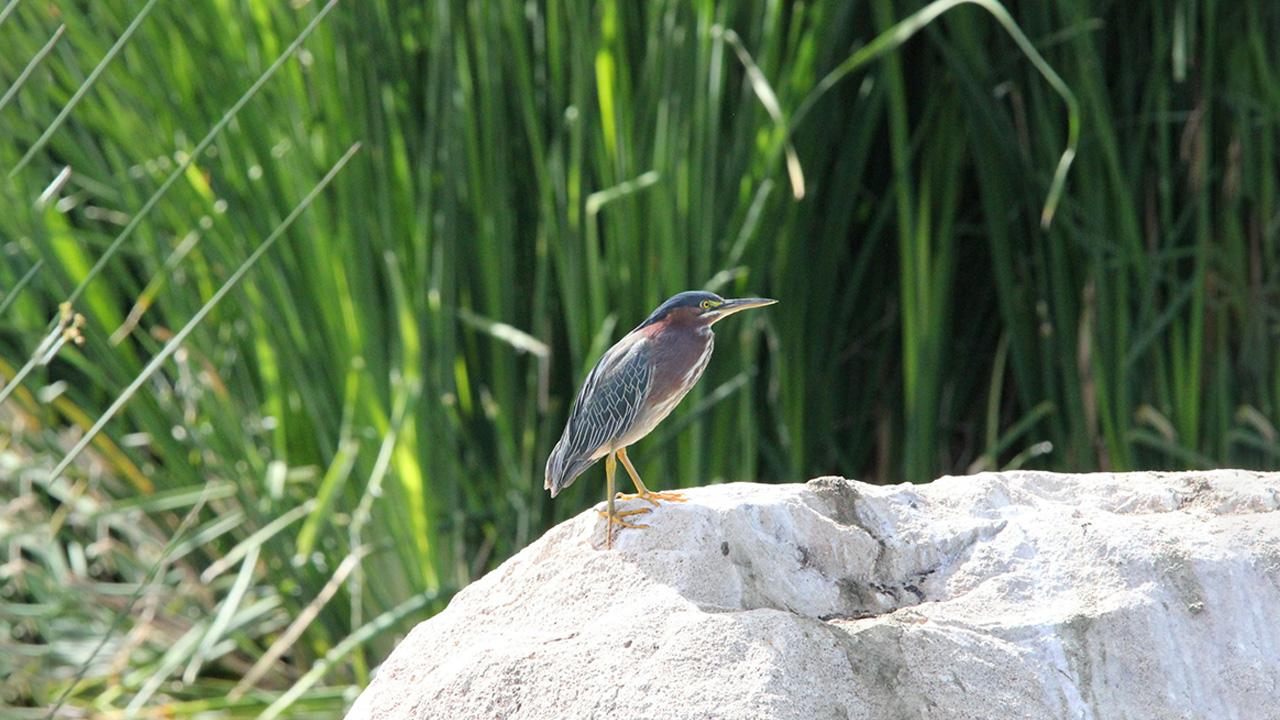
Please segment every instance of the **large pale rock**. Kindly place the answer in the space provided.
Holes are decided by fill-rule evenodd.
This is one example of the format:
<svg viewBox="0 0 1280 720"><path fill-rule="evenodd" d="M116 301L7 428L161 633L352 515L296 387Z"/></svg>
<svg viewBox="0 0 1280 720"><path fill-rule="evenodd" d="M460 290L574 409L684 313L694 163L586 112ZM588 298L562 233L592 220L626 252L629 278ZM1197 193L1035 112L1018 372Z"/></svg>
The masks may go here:
<svg viewBox="0 0 1280 720"><path fill-rule="evenodd" d="M417 627L384 663L347 718L798 718L1057 718L1111 720L1117 718L1280 719L1280 474L1222 472L1067 475L1026 472L943 478L927 486L877 487L832 477L792 486L733 484L694 489L685 504L666 504L646 517L650 530L621 530L611 551L604 550L603 520L590 511L566 522L457 596L445 611Z"/></svg>

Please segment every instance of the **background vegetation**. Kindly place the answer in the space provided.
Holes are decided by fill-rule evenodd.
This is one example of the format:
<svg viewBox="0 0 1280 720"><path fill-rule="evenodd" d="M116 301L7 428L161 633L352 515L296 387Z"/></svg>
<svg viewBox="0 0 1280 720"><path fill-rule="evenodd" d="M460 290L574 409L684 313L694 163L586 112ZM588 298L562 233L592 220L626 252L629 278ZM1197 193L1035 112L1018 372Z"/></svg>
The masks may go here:
<svg viewBox="0 0 1280 720"><path fill-rule="evenodd" d="M1011 4L1014 32L1000 22L1001 5L908 0L423 2L419 0L4 2L0 4L0 532L0 704L12 716L337 716L400 636L474 578L601 496L593 473L551 502L541 487L543 465L582 377L599 354L669 294L692 288L778 297L781 304L721 324L716 361L676 414L633 452L640 471L660 488L742 480L793 482L829 472L877 482L929 480L943 473L1024 466L1069 471L1280 465L1280 262L1280 4L1258 0L1059 0ZM1075 153L1052 223L1043 223L1052 182ZM1079 101L1077 148L1070 96L1054 86L1055 71Z"/></svg>

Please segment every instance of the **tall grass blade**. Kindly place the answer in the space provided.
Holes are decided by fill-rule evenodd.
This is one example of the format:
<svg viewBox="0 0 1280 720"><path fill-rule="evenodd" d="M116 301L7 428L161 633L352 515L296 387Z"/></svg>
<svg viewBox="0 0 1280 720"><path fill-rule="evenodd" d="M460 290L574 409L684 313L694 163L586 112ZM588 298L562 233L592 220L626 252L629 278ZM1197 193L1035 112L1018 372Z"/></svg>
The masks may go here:
<svg viewBox="0 0 1280 720"><path fill-rule="evenodd" d="M9 178L11 179L27 166L25 165L43 149L51 136L59 130L67 118L91 89L107 67L128 43L159 0L147 0L146 4L139 10L130 24L64 106L62 110L10 171Z"/></svg>
<svg viewBox="0 0 1280 720"><path fill-rule="evenodd" d="M178 349L185 339L253 266L295 220L328 185L336 175L361 147L357 144L350 147L333 167L299 203L281 223L237 269L218 290L148 364L129 386L122 392L87 433L78 441L50 473L51 480L59 477L102 429L133 396L137 391Z"/></svg>
<svg viewBox="0 0 1280 720"><path fill-rule="evenodd" d="M22 87L32 73L54 47L64 34L66 28L65 24L59 26L47 42L32 58L23 70L0 98L0 114L11 100ZM1 23L4 17L0 16Z"/></svg>

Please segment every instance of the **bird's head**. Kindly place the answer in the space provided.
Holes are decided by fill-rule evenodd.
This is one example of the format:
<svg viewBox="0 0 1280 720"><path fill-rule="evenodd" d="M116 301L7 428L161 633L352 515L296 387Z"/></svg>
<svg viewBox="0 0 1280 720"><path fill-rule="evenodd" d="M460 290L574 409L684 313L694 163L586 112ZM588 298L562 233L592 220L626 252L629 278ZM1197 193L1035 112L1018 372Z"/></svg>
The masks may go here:
<svg viewBox="0 0 1280 720"><path fill-rule="evenodd" d="M723 318L742 310L773 304L776 300L765 298L726 299L714 293L702 291L686 291L673 296L657 308L637 329L665 323L687 323L698 326L708 327Z"/></svg>

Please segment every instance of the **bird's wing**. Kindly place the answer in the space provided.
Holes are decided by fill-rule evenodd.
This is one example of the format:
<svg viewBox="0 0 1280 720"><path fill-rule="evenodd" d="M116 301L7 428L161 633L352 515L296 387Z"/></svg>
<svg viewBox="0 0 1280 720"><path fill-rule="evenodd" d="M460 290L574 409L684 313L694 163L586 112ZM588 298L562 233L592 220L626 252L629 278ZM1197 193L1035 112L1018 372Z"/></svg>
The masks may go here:
<svg viewBox="0 0 1280 720"><path fill-rule="evenodd" d="M625 338L607 352L590 372L576 399L563 435L549 458L546 486L556 492L572 483L578 474L594 463L593 455L612 441L624 435L636 420L651 384L653 369L647 360L649 350L647 338Z"/></svg>
<svg viewBox="0 0 1280 720"><path fill-rule="evenodd" d="M634 424L651 383L653 370L648 360L648 341L641 339L602 359L590 373L579 394L568 425L569 449L576 455L590 456L611 441L622 436Z"/></svg>

